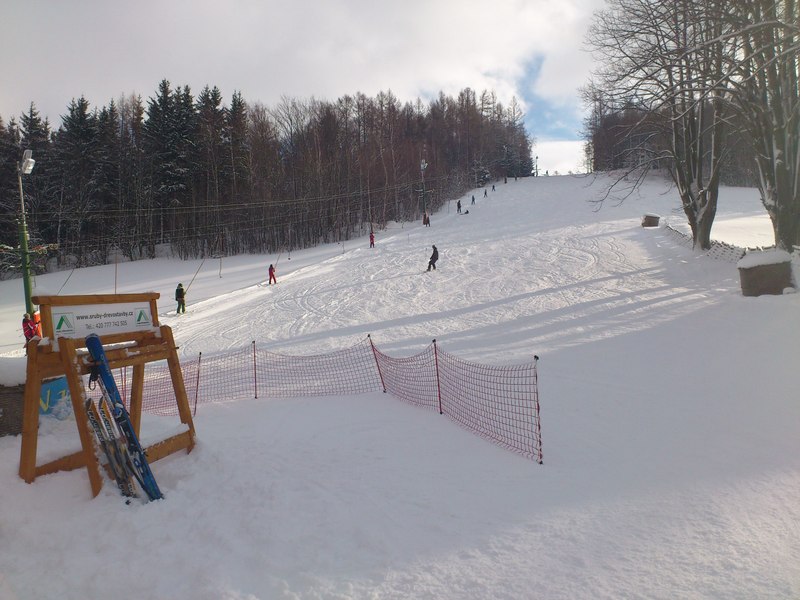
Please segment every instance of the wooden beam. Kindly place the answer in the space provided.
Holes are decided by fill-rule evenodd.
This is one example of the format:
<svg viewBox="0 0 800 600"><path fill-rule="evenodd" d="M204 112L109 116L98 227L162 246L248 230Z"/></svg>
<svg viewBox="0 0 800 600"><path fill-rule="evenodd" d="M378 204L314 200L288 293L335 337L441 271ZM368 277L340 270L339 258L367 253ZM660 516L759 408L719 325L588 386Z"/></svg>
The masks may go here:
<svg viewBox="0 0 800 600"><path fill-rule="evenodd" d="M133 373L131 389L130 404L130 412L132 425L138 438L140 434L141 418L142 409L145 367L143 363L137 364L133 367Z"/></svg>
<svg viewBox="0 0 800 600"><path fill-rule="evenodd" d="M187 424L194 440L194 426L182 372L171 328L167 326L161 326L161 336L165 340L170 351L168 362L172 382L181 422ZM190 452L194 444L188 448Z"/></svg>
<svg viewBox="0 0 800 600"><path fill-rule="evenodd" d="M104 346L111 344L118 344L128 342L142 343L148 340L153 340L155 344L160 342L157 337L157 329L148 328L146 330L135 332L105 334L101 336L101 340ZM85 338L75 338L78 343L78 347L85 347ZM113 350L111 349L106 352Z"/></svg>
<svg viewBox="0 0 800 600"><path fill-rule="evenodd" d="M77 469L82 467L87 466L85 452L81 450L74 453L49 462L40 466L36 467L36 477L49 474L61 471L68 471Z"/></svg>
<svg viewBox="0 0 800 600"><path fill-rule="evenodd" d="M94 434L89 430L88 417L85 410L83 387L83 383L76 368L65 369L73 406L73 410L84 457L83 461L87 469L93 496L97 497L102 487L102 479L96 454ZM76 341L62 338L59 342L59 346L63 365L77 365Z"/></svg>
<svg viewBox="0 0 800 600"><path fill-rule="evenodd" d="M134 365L168 359L169 355L169 350L164 341L158 340L157 344L150 344L143 346L128 346L106 350L106 356L110 369L112 370ZM78 356L78 363L76 367L80 374L84 375L91 371L91 367L90 360L87 352L81 352Z"/></svg>
<svg viewBox="0 0 800 600"><path fill-rule="evenodd" d="M149 446L144 450L149 464L152 463L183 449L190 451L194 445L194 436L193 431L189 430L178 434Z"/></svg>
<svg viewBox="0 0 800 600"><path fill-rule="evenodd" d="M32 297L32 302L38 305L59 306L73 306L103 304L112 304L142 302L148 302L160 298L160 293L156 292L148 292L144 293L118 294L82 295L72 295L60 296L38 295Z"/></svg>
<svg viewBox="0 0 800 600"><path fill-rule="evenodd" d="M158 327L159 325L158 317L157 300L158 296L150 299L151 317L151 322L154 327Z"/></svg>
<svg viewBox="0 0 800 600"><path fill-rule="evenodd" d="M49 346L40 344L34 349L29 345L29 351L37 354L36 359L37 363L36 367L38 376L41 380L64 375L65 371L59 354L52 352Z"/></svg>
<svg viewBox="0 0 800 600"><path fill-rule="evenodd" d="M54 339L54 331L52 317L52 313L50 305L44 304L46 305L41 305L39 310L40 314L42 337L52 340Z"/></svg>

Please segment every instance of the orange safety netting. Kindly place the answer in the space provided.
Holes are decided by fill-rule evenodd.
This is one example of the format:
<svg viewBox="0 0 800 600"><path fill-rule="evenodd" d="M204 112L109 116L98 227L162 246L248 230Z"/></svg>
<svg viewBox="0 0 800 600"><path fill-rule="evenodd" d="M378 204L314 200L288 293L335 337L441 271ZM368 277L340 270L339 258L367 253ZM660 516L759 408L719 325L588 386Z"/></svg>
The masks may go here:
<svg viewBox="0 0 800 600"><path fill-rule="evenodd" d="M383 354L368 338L353 347L324 354L304 356L285 355L257 349L255 341L247 347L190 360L182 363L183 377L190 405L196 413L198 405L227 402L247 398L280 398L349 395L382 390L407 403L438 411L466 429L495 443L542 463L542 450L538 390L537 357L533 362L509 366L495 366L464 361L440 349L435 341L422 352L410 357L396 358ZM165 361L147 365L143 391L143 410L160 415L176 415L177 407L169 370ZM131 373L127 368L114 371L122 398L128 398Z"/></svg>

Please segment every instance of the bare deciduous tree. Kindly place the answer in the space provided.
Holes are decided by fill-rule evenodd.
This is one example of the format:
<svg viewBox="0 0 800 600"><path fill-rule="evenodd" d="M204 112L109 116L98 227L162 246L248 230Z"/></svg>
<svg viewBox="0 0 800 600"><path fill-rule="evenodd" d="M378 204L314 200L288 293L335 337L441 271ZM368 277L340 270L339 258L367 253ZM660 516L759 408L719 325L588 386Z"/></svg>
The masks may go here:
<svg viewBox="0 0 800 600"><path fill-rule="evenodd" d="M733 91L732 104L741 115L744 128L751 140L759 177L758 183L764 205L773 223L776 246L789 251L800 242L800 87L800 8L795 0L737 0L726 7L725 18L733 30L731 34L738 51L725 63L729 74L727 82Z"/></svg>
<svg viewBox="0 0 800 600"><path fill-rule="evenodd" d="M600 89L589 94L593 98L601 97L617 111L638 112L639 118L630 127L625 137L629 142L628 154L638 158L628 169L640 175L654 164L665 162L680 194L683 209L692 230L694 245L706 249L710 247L710 232L716 212L721 165L724 154L723 136L727 106L722 74L723 57L732 45L723 35L724 22L719 19L721 0L661 2L654 0L610 0L606 10L599 12L587 38L589 46L603 58L603 65L594 84Z"/></svg>

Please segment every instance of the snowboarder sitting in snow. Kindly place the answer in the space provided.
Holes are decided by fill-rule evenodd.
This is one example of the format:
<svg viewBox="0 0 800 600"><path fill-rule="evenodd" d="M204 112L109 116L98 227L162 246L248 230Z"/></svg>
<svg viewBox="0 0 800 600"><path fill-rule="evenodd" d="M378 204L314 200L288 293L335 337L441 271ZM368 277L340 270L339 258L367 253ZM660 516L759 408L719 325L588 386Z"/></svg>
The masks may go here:
<svg viewBox="0 0 800 600"><path fill-rule="evenodd" d="M269 275L269 284L270 286L273 282L277 285L276 272L274 266L270 263L268 271Z"/></svg>
<svg viewBox="0 0 800 600"><path fill-rule="evenodd" d="M431 256L429 260L429 264L427 270L430 271L431 269L436 270L436 263L438 259L439 255L438 256L438 251L435 245L432 245L433 251Z"/></svg>
<svg viewBox="0 0 800 600"><path fill-rule="evenodd" d="M181 283L179 283L176 289L175 294L175 299L177 302L177 314L185 313L185 300L186 292Z"/></svg>

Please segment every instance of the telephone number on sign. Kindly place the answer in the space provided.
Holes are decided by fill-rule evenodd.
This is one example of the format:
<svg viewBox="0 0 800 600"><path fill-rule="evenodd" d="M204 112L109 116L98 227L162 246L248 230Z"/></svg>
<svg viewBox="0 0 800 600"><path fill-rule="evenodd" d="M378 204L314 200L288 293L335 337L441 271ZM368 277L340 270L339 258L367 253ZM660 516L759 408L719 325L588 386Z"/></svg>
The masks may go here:
<svg viewBox="0 0 800 600"><path fill-rule="evenodd" d="M96 329L113 328L124 327L128 326L128 320L120 320L118 321L108 321L92 324L87 324L87 329Z"/></svg>

